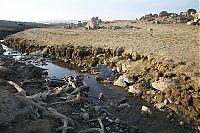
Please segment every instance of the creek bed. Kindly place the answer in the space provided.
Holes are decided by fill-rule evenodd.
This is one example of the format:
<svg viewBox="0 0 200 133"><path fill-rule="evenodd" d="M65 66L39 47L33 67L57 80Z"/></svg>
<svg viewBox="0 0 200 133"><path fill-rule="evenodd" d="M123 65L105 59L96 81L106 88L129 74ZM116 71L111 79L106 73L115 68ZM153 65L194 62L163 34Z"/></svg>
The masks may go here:
<svg viewBox="0 0 200 133"><path fill-rule="evenodd" d="M72 76L81 75L85 76L84 80L86 84L90 87L89 94L89 98L90 96L94 105L103 106L107 107L104 109L106 110L112 114L130 125L134 126L138 128L140 132L147 132L151 133L160 132L164 133L189 132L194 132L187 125L185 126L181 126L179 122L180 122L179 118L174 115L173 113L165 111L166 112L162 112L156 109L146 102L144 100L137 98L134 97L122 88L114 86L110 84L103 84L96 80L95 76L93 76L87 73L82 73L78 71L77 71L76 67L59 60L46 60L43 64L37 63L40 58L36 57L33 60L32 58L23 62L28 63L29 63L33 64L38 67L40 67L46 69L48 73L48 77L61 78L65 76ZM19 61L21 60L19 60L22 55L21 53L13 49L6 46L7 45L2 45L5 50L4 55L11 56L9 57L14 58ZM127 103L131 105L131 107L125 110L120 111L116 109L116 104L122 100L126 98L126 103ZM141 109L143 105L147 106L151 109L153 113L150 115L142 115L141 113ZM101 92L105 96L104 100L99 100L98 97ZM75 70L71 69L75 67Z"/></svg>

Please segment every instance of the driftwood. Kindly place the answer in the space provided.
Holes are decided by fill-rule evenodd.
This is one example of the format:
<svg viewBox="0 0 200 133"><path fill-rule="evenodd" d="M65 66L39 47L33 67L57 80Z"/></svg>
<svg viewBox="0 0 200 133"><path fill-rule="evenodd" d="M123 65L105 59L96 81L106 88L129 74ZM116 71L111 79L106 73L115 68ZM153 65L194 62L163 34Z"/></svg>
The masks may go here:
<svg viewBox="0 0 200 133"><path fill-rule="evenodd" d="M26 91L19 86L19 85L12 81L8 81L8 83L14 87L16 89L20 95L25 96L26 96Z"/></svg>
<svg viewBox="0 0 200 133"><path fill-rule="evenodd" d="M35 95L31 96L26 96L26 91L24 90L17 84L12 81L8 81L8 83L14 86L17 91L22 95L20 96L18 96L21 100L23 102L27 105L28 105L32 108L32 112L37 115L38 115L38 111L42 113L45 116L50 117L57 118L61 120L63 124L63 126L59 128L56 129L58 130L62 130L62 133L67 133L68 128L69 129L73 129L73 127L68 127L69 122L70 123L73 123L73 120L58 112L55 109L51 108L46 109L46 108L42 106L38 103L34 102L35 101L46 100L47 95L49 95L49 92L39 93ZM57 95L58 93L59 91L60 93L60 88L57 89L59 90L54 92L56 93L51 93Z"/></svg>
<svg viewBox="0 0 200 133"><path fill-rule="evenodd" d="M66 101L57 102L48 104L48 105L52 105L68 103L79 103L83 102L88 101L88 97L82 97L84 96L83 94L88 91L88 86L83 83L84 82L79 82L78 78L68 77L69 78L64 77L66 84L61 87L55 87L54 89L50 89L47 91L30 96L26 96L26 91L16 83L12 81L8 81L8 83L12 85L17 90L20 95L16 95L22 99L21 101L30 106L33 118L37 119L38 118L42 115L48 117L59 119L60 119L62 123L62 127L58 127L56 130L62 131L62 133L67 133L67 131L72 130L74 129L73 124L74 124L72 119L67 117L63 114L52 108L46 108L47 103L43 102L44 101L50 96L55 96L61 99ZM104 125L101 119L102 118L97 118L90 121L98 121L100 128L91 128L81 131L79 131L79 133L83 133L94 132L104 133L105 131ZM113 115L106 111L107 110L101 110L108 114L112 116L114 116ZM63 97L59 97L60 94L65 94L61 96ZM87 102L84 104L88 104ZM30 81L33 82L35 81Z"/></svg>

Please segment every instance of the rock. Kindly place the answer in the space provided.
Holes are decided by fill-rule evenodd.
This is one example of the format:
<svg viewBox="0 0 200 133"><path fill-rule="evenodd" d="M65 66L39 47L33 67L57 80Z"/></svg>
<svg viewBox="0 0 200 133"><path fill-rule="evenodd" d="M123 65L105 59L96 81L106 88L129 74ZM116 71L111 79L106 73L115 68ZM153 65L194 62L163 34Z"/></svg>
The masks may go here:
<svg viewBox="0 0 200 133"><path fill-rule="evenodd" d="M166 105L163 101L162 103L158 103L154 104L154 107L158 108L159 110L163 109Z"/></svg>
<svg viewBox="0 0 200 133"><path fill-rule="evenodd" d="M134 88L134 86L129 86L128 92L134 94L140 94L142 92L139 90Z"/></svg>
<svg viewBox="0 0 200 133"><path fill-rule="evenodd" d="M157 93L153 90L150 90L145 92L149 95L155 95Z"/></svg>
<svg viewBox="0 0 200 133"><path fill-rule="evenodd" d="M169 89L168 88L171 84L170 83L171 81L167 79L161 78L159 78L159 81L156 81L151 84L153 88L154 88L160 91L164 91L165 89Z"/></svg>
<svg viewBox="0 0 200 133"><path fill-rule="evenodd" d="M134 82L133 78L132 80L131 77L129 75L125 74L123 76L124 82L128 83L129 84L135 83Z"/></svg>
<svg viewBox="0 0 200 133"><path fill-rule="evenodd" d="M114 85L117 86L123 87L127 87L127 85L125 81L124 82L124 78L125 77L121 76L117 79L118 80L114 82Z"/></svg>
<svg viewBox="0 0 200 133"><path fill-rule="evenodd" d="M155 24L160 24L161 22L157 20L157 21L152 22Z"/></svg>
<svg viewBox="0 0 200 133"><path fill-rule="evenodd" d="M193 103L194 107L198 110L200 110L200 99L197 98L193 98Z"/></svg>
<svg viewBox="0 0 200 133"><path fill-rule="evenodd" d="M193 25L194 24L193 20L188 22L187 21L187 25Z"/></svg>
<svg viewBox="0 0 200 133"><path fill-rule="evenodd" d="M154 30L150 28L146 29L149 31L153 31Z"/></svg>
<svg viewBox="0 0 200 133"><path fill-rule="evenodd" d="M159 17L163 17L168 16L170 15L166 12L168 11L163 11L159 13Z"/></svg>
<svg viewBox="0 0 200 133"><path fill-rule="evenodd" d="M102 92L98 95L98 99L101 100L105 97L104 96Z"/></svg>
<svg viewBox="0 0 200 133"><path fill-rule="evenodd" d="M132 107L131 106L131 105L127 103L122 103L124 104L119 104L121 105L117 106L117 110L121 111L122 110L128 108Z"/></svg>
<svg viewBox="0 0 200 133"><path fill-rule="evenodd" d="M101 108L100 106L94 106L95 111L98 112L102 109Z"/></svg>
<svg viewBox="0 0 200 133"><path fill-rule="evenodd" d="M115 121L115 123L120 123L120 119L118 118L116 118Z"/></svg>
<svg viewBox="0 0 200 133"><path fill-rule="evenodd" d="M194 9L188 9L187 12L187 16L191 16L189 15L194 14L198 12Z"/></svg>
<svg viewBox="0 0 200 133"><path fill-rule="evenodd" d="M87 20L87 23L85 27L87 29L91 30L98 29L100 24L102 23L102 20L97 17L95 17L91 18L88 22Z"/></svg>
<svg viewBox="0 0 200 133"><path fill-rule="evenodd" d="M144 106L142 106L141 113L144 114L142 113L147 114L152 114L152 112L148 107Z"/></svg>

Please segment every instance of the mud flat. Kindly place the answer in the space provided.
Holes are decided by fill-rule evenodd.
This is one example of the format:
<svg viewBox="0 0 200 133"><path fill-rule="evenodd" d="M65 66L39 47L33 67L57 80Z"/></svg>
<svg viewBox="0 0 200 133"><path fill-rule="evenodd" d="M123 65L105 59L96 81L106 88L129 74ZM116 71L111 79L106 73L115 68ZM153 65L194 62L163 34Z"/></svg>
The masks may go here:
<svg viewBox="0 0 200 133"><path fill-rule="evenodd" d="M200 115L199 78L199 41L198 34L199 28L195 26L188 26L177 24L158 25L147 23L132 23L129 21L123 22L119 21L104 26L117 25L124 26L128 24L140 28L122 28L117 30L107 29L103 29L91 31L86 31L82 29L47 28L43 29L33 29L21 32L10 36L5 39L6 44L24 53L39 53L44 56L53 56L76 65L80 67L84 71L98 74L101 81L106 83L108 82L126 88L133 96L140 97L151 103L160 110L169 110L175 112L183 119L184 123L190 124L197 130L199 130ZM114 76L106 75L109 71L105 70L105 65L111 68ZM98 71L96 66L103 66L103 71Z"/></svg>

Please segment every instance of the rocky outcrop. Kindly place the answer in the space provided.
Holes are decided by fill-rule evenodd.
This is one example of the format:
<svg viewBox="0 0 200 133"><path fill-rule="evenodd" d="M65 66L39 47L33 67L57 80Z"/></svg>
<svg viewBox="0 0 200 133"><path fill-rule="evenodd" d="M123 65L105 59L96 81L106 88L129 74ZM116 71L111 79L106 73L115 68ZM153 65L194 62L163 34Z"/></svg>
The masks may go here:
<svg viewBox="0 0 200 133"><path fill-rule="evenodd" d="M165 23L167 24L172 23L187 23L187 25L200 25L200 20L199 16L200 12L199 14L195 9L189 9L185 12L180 12L179 14L175 13L168 13L167 11L163 11L158 14L160 15L154 14L155 15L151 14L151 13L141 17L140 20L147 21L151 21L156 24Z"/></svg>
<svg viewBox="0 0 200 133"><path fill-rule="evenodd" d="M87 20L87 23L85 27L85 29L94 30L94 29L98 29L100 24L102 23L102 20L97 17L95 17L91 18L88 22Z"/></svg>

